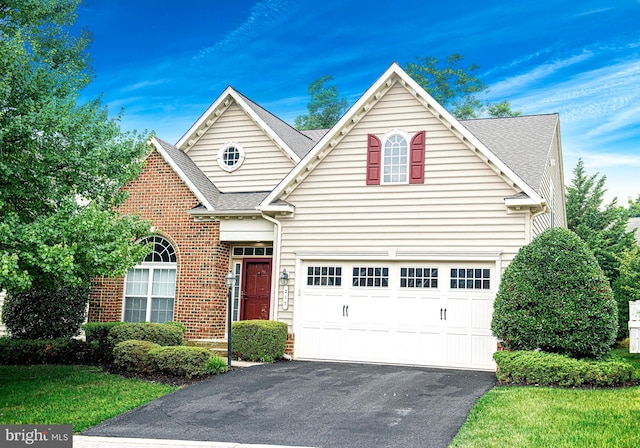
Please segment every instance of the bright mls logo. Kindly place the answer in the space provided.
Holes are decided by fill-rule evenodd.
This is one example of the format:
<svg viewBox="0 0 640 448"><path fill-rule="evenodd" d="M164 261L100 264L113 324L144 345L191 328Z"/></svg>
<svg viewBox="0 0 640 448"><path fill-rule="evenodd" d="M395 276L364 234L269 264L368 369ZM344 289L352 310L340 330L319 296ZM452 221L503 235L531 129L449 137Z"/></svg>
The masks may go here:
<svg viewBox="0 0 640 448"><path fill-rule="evenodd" d="M43 448L72 448L73 440L73 432L72 425L0 425L0 448L20 447Z"/></svg>

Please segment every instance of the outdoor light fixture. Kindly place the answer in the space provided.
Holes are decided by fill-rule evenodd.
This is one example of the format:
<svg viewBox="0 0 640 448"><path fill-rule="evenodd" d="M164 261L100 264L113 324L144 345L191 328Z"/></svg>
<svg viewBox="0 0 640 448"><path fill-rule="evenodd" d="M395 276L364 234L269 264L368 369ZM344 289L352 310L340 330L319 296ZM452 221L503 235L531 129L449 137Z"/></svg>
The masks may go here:
<svg viewBox="0 0 640 448"><path fill-rule="evenodd" d="M281 285L285 285L288 283L289 275L285 267L280 277L280 283Z"/></svg>
<svg viewBox="0 0 640 448"><path fill-rule="evenodd" d="M228 305L228 363L228 368L231 369L231 361L232 345L231 341L232 325L232 289L235 283L236 277L230 268L225 278L225 283L227 287Z"/></svg>

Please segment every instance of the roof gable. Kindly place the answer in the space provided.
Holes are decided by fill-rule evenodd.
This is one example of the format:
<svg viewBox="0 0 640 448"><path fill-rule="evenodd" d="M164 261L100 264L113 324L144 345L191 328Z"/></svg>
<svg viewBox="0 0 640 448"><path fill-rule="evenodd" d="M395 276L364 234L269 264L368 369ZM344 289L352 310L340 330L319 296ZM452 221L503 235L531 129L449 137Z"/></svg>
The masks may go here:
<svg viewBox="0 0 640 448"><path fill-rule="evenodd" d="M306 153L316 144L312 139L298 131L274 115L270 113L231 87L227 87L223 92L176 144L176 147L187 153L227 109L234 103L238 105L293 162L297 164Z"/></svg>
<svg viewBox="0 0 640 448"><path fill-rule="evenodd" d="M489 166L509 184L513 187L516 193L523 192L530 202L541 205L544 201L536 189L532 187L466 127L439 104L421 87L394 62L381 77L375 82L345 114L333 128L329 130L305 157L280 183L265 199L259 207L264 210L268 210L271 203L280 198L284 198L299 185L313 168L324 159L327 155L393 86L399 83L413 95L422 105L428 109L468 147L472 150Z"/></svg>

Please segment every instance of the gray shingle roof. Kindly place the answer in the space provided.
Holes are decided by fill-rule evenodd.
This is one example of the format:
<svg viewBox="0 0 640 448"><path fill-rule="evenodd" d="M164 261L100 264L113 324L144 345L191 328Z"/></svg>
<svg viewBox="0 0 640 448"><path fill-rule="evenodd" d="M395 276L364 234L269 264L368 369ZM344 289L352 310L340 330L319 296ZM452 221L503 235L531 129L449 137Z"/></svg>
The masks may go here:
<svg viewBox="0 0 640 448"><path fill-rule="evenodd" d="M545 166L559 120L558 114L548 114L503 118L498 118L467 120L460 120L462 124L536 192L540 192L540 188Z"/></svg>
<svg viewBox="0 0 640 448"><path fill-rule="evenodd" d="M299 131L302 133L313 140L314 142L318 142L330 129L314 129L310 130L305 130Z"/></svg>
<svg viewBox="0 0 640 448"><path fill-rule="evenodd" d="M297 130L279 118L269 112L236 90L234 89L246 102L250 108L282 139L297 156L301 159L309 152L316 142L315 140Z"/></svg>
<svg viewBox="0 0 640 448"><path fill-rule="evenodd" d="M242 210L253 210L265 199L269 192L243 192L239 193L222 193L217 204L215 206L216 210L222 211L225 210L233 211Z"/></svg>
<svg viewBox="0 0 640 448"><path fill-rule="evenodd" d="M215 207L221 194L218 189L197 165L193 162L191 158L181 150L170 144L156 137L156 139L171 158L199 191L200 191L207 201Z"/></svg>

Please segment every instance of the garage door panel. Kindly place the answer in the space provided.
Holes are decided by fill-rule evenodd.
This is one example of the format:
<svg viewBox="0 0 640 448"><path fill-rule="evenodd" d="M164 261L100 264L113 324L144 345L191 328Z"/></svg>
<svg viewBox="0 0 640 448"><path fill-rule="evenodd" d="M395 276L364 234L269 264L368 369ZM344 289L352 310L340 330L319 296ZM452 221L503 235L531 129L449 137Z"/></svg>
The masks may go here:
<svg viewBox="0 0 640 448"><path fill-rule="evenodd" d="M495 282L493 265L476 263L396 262L351 262L329 261L328 265L342 267L342 280L339 286L303 286L296 303L299 307L296 319L300 324L296 328L296 356L300 358L389 363L492 369L496 367L491 358L496 345L490 330L494 290L473 289L477 282L470 283L456 278L456 288L451 288L452 274L471 276L487 268L491 273L490 281ZM354 284L351 277L355 267L360 267L356 271L362 276L363 266L377 266L388 269L388 280L378 287L363 286L362 279ZM402 268L407 276L402 283L400 274ZM303 264L303 272L307 271L306 267L320 263ZM429 271L429 281L423 276Z"/></svg>

